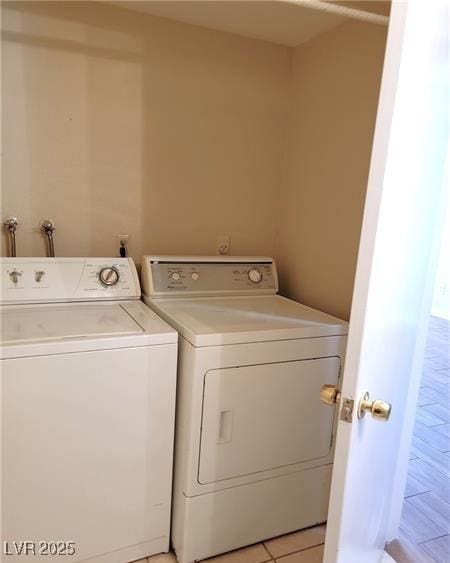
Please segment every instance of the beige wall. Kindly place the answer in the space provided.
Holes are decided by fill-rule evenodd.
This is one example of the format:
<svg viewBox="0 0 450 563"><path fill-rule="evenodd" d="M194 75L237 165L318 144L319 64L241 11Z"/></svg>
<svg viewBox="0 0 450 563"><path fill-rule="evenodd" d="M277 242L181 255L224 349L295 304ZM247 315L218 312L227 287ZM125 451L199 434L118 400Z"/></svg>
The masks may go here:
<svg viewBox="0 0 450 563"><path fill-rule="evenodd" d="M276 247L276 253L283 294L309 305L348 319L350 307L376 112L386 36L386 28L358 22L349 22L295 49L293 57L292 110L292 135L290 143L290 173L287 189L280 200L279 215L280 219Z"/></svg>
<svg viewBox="0 0 450 563"><path fill-rule="evenodd" d="M1 218L15 213L21 222L18 237L19 255L43 255L46 247L37 227L41 218L50 217L57 223L56 246L58 255L114 255L116 233L130 233L130 252L138 261L143 253L215 253L217 235L230 234L233 254L274 254L279 264L282 292L309 305L348 318L385 39L385 28L358 22L347 23L293 50L267 43L144 15L112 6L84 2L14 3L2 7L2 112L3 169ZM5 255L5 236L1 248Z"/></svg>
<svg viewBox="0 0 450 563"><path fill-rule="evenodd" d="M42 255L45 251L44 241L36 229L40 219L48 216L56 222L56 250L59 255L111 255L115 250L115 233L130 233L130 253L139 260L142 253L215 253L217 235L229 234L234 254L273 254L275 222L273 207L283 179L287 116L290 57L287 48L140 14L119 8L84 2L65 2L25 4L18 2L3 7L3 163L2 218L12 213L19 217L18 250L21 255Z"/></svg>

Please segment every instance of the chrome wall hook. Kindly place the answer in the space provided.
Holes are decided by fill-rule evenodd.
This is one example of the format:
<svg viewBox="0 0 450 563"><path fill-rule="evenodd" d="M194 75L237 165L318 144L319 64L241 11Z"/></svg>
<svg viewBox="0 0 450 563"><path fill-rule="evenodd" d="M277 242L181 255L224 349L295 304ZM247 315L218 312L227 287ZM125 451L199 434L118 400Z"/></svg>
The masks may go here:
<svg viewBox="0 0 450 563"><path fill-rule="evenodd" d="M49 219L45 219L40 222L40 227L42 231L46 236L48 240L48 257L55 257L54 240L54 235L55 227L53 221Z"/></svg>
<svg viewBox="0 0 450 563"><path fill-rule="evenodd" d="M13 217L8 217L4 222L4 226L8 233L10 245L10 257L16 257L16 233L18 225L19 224L17 218Z"/></svg>

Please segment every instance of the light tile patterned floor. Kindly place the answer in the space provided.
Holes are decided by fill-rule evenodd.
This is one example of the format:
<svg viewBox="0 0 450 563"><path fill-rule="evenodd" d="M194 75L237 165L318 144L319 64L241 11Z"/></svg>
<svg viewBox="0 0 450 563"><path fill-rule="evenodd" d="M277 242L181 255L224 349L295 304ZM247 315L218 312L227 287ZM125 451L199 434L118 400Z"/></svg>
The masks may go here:
<svg viewBox="0 0 450 563"><path fill-rule="evenodd" d="M409 470L399 539L391 543L387 550L398 563L450 563L450 426L449 422L450 406L449 321L431 316L419 399L416 416L416 422L409 466Z"/></svg>
<svg viewBox="0 0 450 563"><path fill-rule="evenodd" d="M450 523L450 424L449 420L450 402L449 322L432 317L430 322L429 335L416 421L403 514L399 539L389 545L389 553L399 563L450 563L449 527ZM206 560L209 563L322 563L325 534L325 524L283 536ZM173 552L142 559L137 563L178 563Z"/></svg>
<svg viewBox="0 0 450 563"><path fill-rule="evenodd" d="M237 550L205 560L204 561L208 563L264 563L268 562L285 563L322 563L323 555L323 544L325 537L325 525L310 528ZM155 556L140 560L135 563L176 563L176 559L174 553L169 553Z"/></svg>

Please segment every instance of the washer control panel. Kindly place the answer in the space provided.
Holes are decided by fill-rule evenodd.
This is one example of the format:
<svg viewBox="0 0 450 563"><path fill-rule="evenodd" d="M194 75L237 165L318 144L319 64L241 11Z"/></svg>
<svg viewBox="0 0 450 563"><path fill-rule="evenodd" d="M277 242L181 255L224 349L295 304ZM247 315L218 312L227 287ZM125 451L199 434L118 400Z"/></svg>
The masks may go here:
<svg viewBox="0 0 450 563"><path fill-rule="evenodd" d="M277 276L275 264L272 258L244 257L183 257L164 256L157 257L146 256L143 258L141 279L144 294L155 297L172 295L187 296L192 295L196 296L221 295L275 294L278 290Z"/></svg>
<svg viewBox="0 0 450 563"><path fill-rule="evenodd" d="M1 300L2 304L45 302L128 299L140 298L140 286L135 265L132 259L126 258L3 258L1 262Z"/></svg>

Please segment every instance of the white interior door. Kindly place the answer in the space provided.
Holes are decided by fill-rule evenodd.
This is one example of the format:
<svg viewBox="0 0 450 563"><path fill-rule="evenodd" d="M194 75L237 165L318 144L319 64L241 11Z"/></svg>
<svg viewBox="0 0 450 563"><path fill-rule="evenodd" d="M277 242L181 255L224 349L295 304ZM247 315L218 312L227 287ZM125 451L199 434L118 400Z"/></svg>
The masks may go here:
<svg viewBox="0 0 450 563"><path fill-rule="evenodd" d="M397 511L402 492L399 487L406 465L401 457L407 454L404 442L410 396L417 392L419 367L423 349L423 335L430 305L435 264L433 246L440 210L448 136L447 107L448 101L447 64L447 0L397 2L393 2L377 120L355 284L347 352L342 385L342 397L354 400L355 406L351 423L341 420L343 403L341 399L325 551L324 563L375 563L384 558L384 546L392 532L392 514ZM359 420L356 412L359 400L366 389L373 399L383 399L392 404L392 413L388 423L375 420L368 414Z"/></svg>

